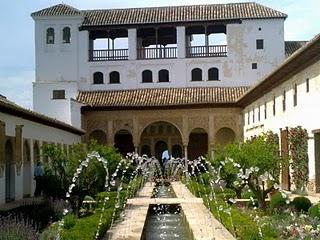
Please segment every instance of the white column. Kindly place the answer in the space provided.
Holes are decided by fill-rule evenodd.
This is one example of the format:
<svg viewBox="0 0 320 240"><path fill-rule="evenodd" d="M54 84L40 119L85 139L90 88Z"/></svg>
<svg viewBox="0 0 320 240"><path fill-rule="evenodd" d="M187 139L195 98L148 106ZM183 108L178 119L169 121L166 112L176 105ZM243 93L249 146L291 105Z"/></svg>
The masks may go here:
<svg viewBox="0 0 320 240"><path fill-rule="evenodd" d="M177 57L180 58L185 58L186 56L186 38L185 27L183 26L178 26L176 27L177 35Z"/></svg>
<svg viewBox="0 0 320 240"><path fill-rule="evenodd" d="M129 56L129 60L136 60L137 58L137 29L133 28L135 29L128 29L128 46Z"/></svg>

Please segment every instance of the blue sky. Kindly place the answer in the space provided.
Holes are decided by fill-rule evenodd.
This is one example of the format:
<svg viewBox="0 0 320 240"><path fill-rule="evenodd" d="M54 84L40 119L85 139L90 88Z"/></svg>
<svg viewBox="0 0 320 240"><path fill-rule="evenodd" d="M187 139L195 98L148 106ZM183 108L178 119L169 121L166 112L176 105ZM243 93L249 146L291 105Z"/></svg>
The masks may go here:
<svg viewBox="0 0 320 240"><path fill-rule="evenodd" d="M0 53L1 51L0 64L0 94L7 96L8 98L25 107L32 108L32 83L34 79L34 24L30 14L35 11L60 3L62 1L48 0L12 0L10 1L1 1L0 6L0 13L1 19L6 21L0 21L1 36ZM320 33L320 22L319 18L320 0L257 0L257 2L288 14L289 16L285 23L285 40L308 40L318 33ZM150 6L182 5L214 3L242 2L246 2L251 0L235 0L231 1L227 0L164 0L160 1L156 0L107 0L65 0L64 3L68 4L80 9L111 8L145 7Z"/></svg>

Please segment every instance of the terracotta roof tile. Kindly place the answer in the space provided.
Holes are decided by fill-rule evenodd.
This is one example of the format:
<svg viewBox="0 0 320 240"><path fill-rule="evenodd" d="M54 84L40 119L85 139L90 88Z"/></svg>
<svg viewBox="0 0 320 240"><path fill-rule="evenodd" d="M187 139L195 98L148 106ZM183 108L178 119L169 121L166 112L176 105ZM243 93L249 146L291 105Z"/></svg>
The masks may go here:
<svg viewBox="0 0 320 240"><path fill-rule="evenodd" d="M163 23L186 22L195 22L221 20L257 19L264 18L286 18L287 15L268 7L252 2L247 2L243 3L216 4L200 5L176 6L139 8L117 9L79 10L65 4L59 4L36 12L32 14L33 17L44 16L70 16L84 14L84 19L82 25L83 27L90 26L124 25L141 24L156 24Z"/></svg>
<svg viewBox="0 0 320 240"><path fill-rule="evenodd" d="M57 5L43 9L39 11L35 12L31 14L32 17L47 16L70 16L81 15L82 13L82 11L75 8L66 4L59 4Z"/></svg>
<svg viewBox="0 0 320 240"><path fill-rule="evenodd" d="M289 57L291 55L296 51L306 44L309 41L285 41L285 53L286 57Z"/></svg>
<svg viewBox="0 0 320 240"><path fill-rule="evenodd" d="M193 88L167 88L145 89L128 90L106 91L80 91L77 97L77 101L93 107L108 107L112 108L119 107L128 107L132 108L147 107L183 106L206 104L222 104L235 103L236 99L245 93L250 88L246 87L219 87L203 88L195 87Z"/></svg>
<svg viewBox="0 0 320 240"><path fill-rule="evenodd" d="M0 99L0 112L6 113L12 115L26 119L42 124L50 126L56 128L60 129L80 135L84 134L85 132L84 130L76 128L68 124L58 120L54 119L42 114L33 111L22 107L10 101L3 96L1 94Z"/></svg>

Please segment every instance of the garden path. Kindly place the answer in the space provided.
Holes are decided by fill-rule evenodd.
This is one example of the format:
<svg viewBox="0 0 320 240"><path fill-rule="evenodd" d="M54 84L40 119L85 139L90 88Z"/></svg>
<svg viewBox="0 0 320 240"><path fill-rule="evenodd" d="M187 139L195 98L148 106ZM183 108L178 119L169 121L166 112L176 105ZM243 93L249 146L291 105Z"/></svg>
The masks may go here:
<svg viewBox="0 0 320 240"><path fill-rule="evenodd" d="M196 197L187 189L185 185L180 182L172 182L171 184L177 198L155 198L151 199L154 184L150 183L146 183L144 187L139 192L136 198L127 200L127 207L125 211L125 217L123 221L117 224L108 231L105 239L112 240L140 240L147 215L149 206L149 204L180 204L190 229L193 235L193 240L209 240L218 239L233 240L235 239L224 227L221 223L214 218L210 212L204 205L202 199Z"/></svg>

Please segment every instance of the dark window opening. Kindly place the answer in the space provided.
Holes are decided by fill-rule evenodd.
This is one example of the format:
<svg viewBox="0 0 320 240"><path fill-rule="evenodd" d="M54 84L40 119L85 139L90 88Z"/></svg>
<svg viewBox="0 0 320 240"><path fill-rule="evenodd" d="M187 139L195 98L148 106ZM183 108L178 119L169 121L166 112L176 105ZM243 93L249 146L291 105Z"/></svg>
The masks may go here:
<svg viewBox="0 0 320 240"><path fill-rule="evenodd" d="M103 84L104 82L104 77L102 72L95 72L93 75L93 84Z"/></svg>
<svg viewBox="0 0 320 240"><path fill-rule="evenodd" d="M49 28L47 29L46 38L46 43L49 44L54 44L55 36L54 30L53 28Z"/></svg>
<svg viewBox="0 0 320 240"><path fill-rule="evenodd" d="M264 40L262 39L257 39L256 42L256 49L264 49Z"/></svg>
<svg viewBox="0 0 320 240"><path fill-rule="evenodd" d="M249 126L250 123L250 110L247 114L247 122Z"/></svg>
<svg viewBox="0 0 320 240"><path fill-rule="evenodd" d="M71 41L71 31L70 27L64 27L63 30L63 43L70 43Z"/></svg>
<svg viewBox="0 0 320 240"><path fill-rule="evenodd" d="M253 113L252 118L254 124L255 122L255 109L253 109Z"/></svg>
<svg viewBox="0 0 320 240"><path fill-rule="evenodd" d="M120 73L116 71L111 71L113 72L110 72L109 77L110 81L109 79L110 84L116 84L120 83Z"/></svg>
<svg viewBox="0 0 320 240"><path fill-rule="evenodd" d="M161 69L158 73L159 82L169 82L169 71L164 69L162 71Z"/></svg>
<svg viewBox="0 0 320 240"><path fill-rule="evenodd" d="M194 69L193 69L191 73L192 73L192 76L191 81L202 81L202 70L200 68L196 68Z"/></svg>
<svg viewBox="0 0 320 240"><path fill-rule="evenodd" d="M53 90L52 100L53 99L65 99L65 90Z"/></svg>
<svg viewBox="0 0 320 240"><path fill-rule="evenodd" d="M214 67L212 69L211 67L208 71L208 80L219 80L219 69Z"/></svg>
<svg viewBox="0 0 320 240"><path fill-rule="evenodd" d="M283 104L282 108L283 106L283 111L286 111L286 91L284 91L283 94L283 99L282 106Z"/></svg>
<svg viewBox="0 0 320 240"><path fill-rule="evenodd" d="M275 117L276 113L276 99L274 96L273 101L273 114Z"/></svg>
<svg viewBox="0 0 320 240"><path fill-rule="evenodd" d="M257 63L252 63L252 69L257 69Z"/></svg>
<svg viewBox="0 0 320 240"><path fill-rule="evenodd" d="M260 114L261 116L260 111L260 105L258 108L258 121L262 120L261 119Z"/></svg>
<svg viewBox="0 0 320 240"><path fill-rule="evenodd" d="M264 108L264 116L266 120L267 118L267 104L265 101Z"/></svg>
<svg viewBox="0 0 320 240"><path fill-rule="evenodd" d="M145 83L151 83L153 82L152 71L148 70L144 70L142 73L142 82Z"/></svg>
<svg viewBox="0 0 320 240"><path fill-rule="evenodd" d="M294 84L294 88L293 99L293 105L296 106L297 104L297 84Z"/></svg>
<svg viewBox="0 0 320 240"><path fill-rule="evenodd" d="M308 93L310 89L309 88L309 78L307 78L306 81L306 92Z"/></svg>

